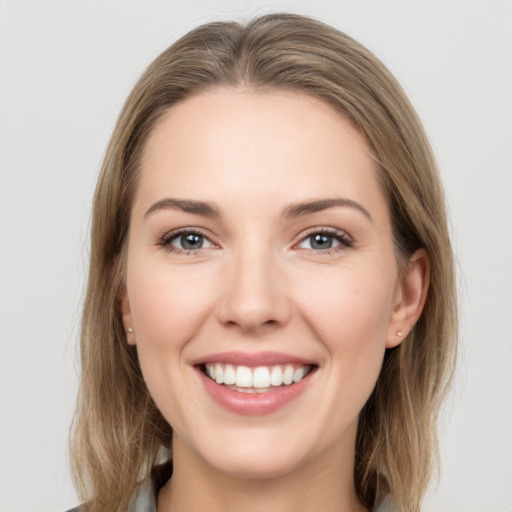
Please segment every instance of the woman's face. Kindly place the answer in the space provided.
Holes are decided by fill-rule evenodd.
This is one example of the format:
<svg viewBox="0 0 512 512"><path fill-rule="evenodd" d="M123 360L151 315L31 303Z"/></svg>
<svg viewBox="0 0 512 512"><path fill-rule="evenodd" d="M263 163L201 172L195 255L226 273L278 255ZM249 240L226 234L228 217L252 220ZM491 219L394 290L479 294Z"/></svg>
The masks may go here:
<svg viewBox="0 0 512 512"><path fill-rule="evenodd" d="M380 371L385 348L397 345L403 291L397 271L387 201L376 178L377 169L361 134L347 120L321 101L295 92L255 92L248 90L220 89L199 94L171 108L152 131L143 154L140 178L131 215L126 274L126 289L122 297L123 324L134 329L127 339L136 345L144 378L155 402L173 429L176 449L215 470L246 477L280 475L300 468L303 464L328 460L332 453L352 461L359 412L370 395Z"/></svg>

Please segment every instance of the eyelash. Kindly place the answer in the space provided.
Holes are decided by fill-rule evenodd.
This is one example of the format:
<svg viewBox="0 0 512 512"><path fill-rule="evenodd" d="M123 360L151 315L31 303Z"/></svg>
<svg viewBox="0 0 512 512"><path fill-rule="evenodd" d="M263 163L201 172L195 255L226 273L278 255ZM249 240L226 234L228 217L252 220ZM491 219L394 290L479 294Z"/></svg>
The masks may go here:
<svg viewBox="0 0 512 512"><path fill-rule="evenodd" d="M296 245L300 244L311 238L315 235L322 235L333 239L340 243L338 245L327 249L319 250L312 249L306 249L312 251L316 254L328 256L353 247L354 243L353 241L346 232L333 228L328 228L324 227L322 228L313 228L307 231Z"/></svg>
<svg viewBox="0 0 512 512"><path fill-rule="evenodd" d="M303 235L299 242L293 245L296 247L316 235L321 235L334 239L340 244L326 249L316 249L311 248L305 249L323 255L330 255L353 247L354 242L345 232L337 229L336 228L312 228ZM185 228L165 234L161 239L157 245L162 247L169 252L187 255L192 255L196 256L201 254L203 247L194 250L186 249L180 249L173 246L172 242L183 236L190 235L196 235L209 243L214 247L219 247L214 243L204 233L196 229Z"/></svg>
<svg viewBox="0 0 512 512"><path fill-rule="evenodd" d="M201 237L215 247L216 245L203 233L199 230L195 229L185 228L186 229L181 229L165 234L161 239L158 245L162 247L169 252L195 256L200 254L202 248L197 249L193 250L187 249L180 249L173 246L172 242L180 237L188 235L195 235Z"/></svg>

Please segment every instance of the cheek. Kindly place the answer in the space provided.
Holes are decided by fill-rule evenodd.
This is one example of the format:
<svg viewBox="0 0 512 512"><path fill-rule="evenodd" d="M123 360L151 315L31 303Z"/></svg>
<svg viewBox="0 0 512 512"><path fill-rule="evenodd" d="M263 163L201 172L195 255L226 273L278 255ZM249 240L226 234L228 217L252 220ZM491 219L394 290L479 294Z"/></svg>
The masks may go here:
<svg viewBox="0 0 512 512"><path fill-rule="evenodd" d="M127 272L127 288L136 339L137 350L142 372L153 397L158 404L158 395L175 389L177 377L186 365L185 358L188 343L202 326L212 304L210 288L203 285L210 281L201 272L198 265L195 269L177 270L164 264L148 264L148 260L133 258L129 261Z"/></svg>
<svg viewBox="0 0 512 512"><path fill-rule="evenodd" d="M208 278L198 269L191 271L177 271L164 265L143 266L134 261L133 266L128 268L127 283L128 293L133 320L138 342L154 345L162 349L171 348L184 344L192 337L197 326L205 314L211 301L210 294L204 283L208 283Z"/></svg>
<svg viewBox="0 0 512 512"><path fill-rule="evenodd" d="M346 268L333 273L321 280L322 286L308 286L303 289L301 309L311 328L333 358L339 357L354 362L361 360L373 365L381 363L385 347L387 328L392 306L394 287L394 278L388 274L376 271L362 272L356 269Z"/></svg>
<svg viewBox="0 0 512 512"><path fill-rule="evenodd" d="M353 268L338 268L328 276L317 276L315 286L305 284L297 294L300 298L301 317L305 320L317 343L322 346L324 356L323 361L322 384L324 391L324 401L317 406L317 415L328 419L328 427L323 428L322 435L326 439L336 438L350 423L357 424L357 418L372 392L381 370L385 351L387 327L393 298L394 282L389 272L381 274L368 268L366 272Z"/></svg>
<svg viewBox="0 0 512 512"><path fill-rule="evenodd" d="M210 311L211 293L202 283L209 282L198 268L178 271L164 264L149 265L146 259L142 265L135 257L129 261L127 272L127 287L136 338L137 352L143 376L153 400L169 423L179 431L182 427L182 418L189 414L193 414L195 396L188 394L191 387L187 381L191 374L187 369L187 351L189 344L203 324ZM187 404L187 411L182 408L183 403Z"/></svg>

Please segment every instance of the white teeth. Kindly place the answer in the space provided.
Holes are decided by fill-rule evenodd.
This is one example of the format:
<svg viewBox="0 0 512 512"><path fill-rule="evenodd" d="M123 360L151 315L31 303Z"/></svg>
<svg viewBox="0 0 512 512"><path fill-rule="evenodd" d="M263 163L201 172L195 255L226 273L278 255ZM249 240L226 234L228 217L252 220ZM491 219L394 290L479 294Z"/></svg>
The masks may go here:
<svg viewBox="0 0 512 512"><path fill-rule="evenodd" d="M285 385L289 385L293 382L294 372L294 368L291 364L287 364L285 368L283 375L283 382Z"/></svg>
<svg viewBox="0 0 512 512"><path fill-rule="evenodd" d="M287 386L300 381L309 373L309 366L297 366L292 364L269 366L271 367L263 366L254 368L250 368L246 366L236 366L229 364L224 365L219 363L205 365L207 375L218 384L224 384L228 386L234 386L245 392L264 392L283 385Z"/></svg>
<svg viewBox="0 0 512 512"><path fill-rule="evenodd" d="M252 378L252 373L250 368L243 366L239 366L236 371L236 383L235 383L237 387L241 387L248 388L253 387Z"/></svg>
<svg viewBox="0 0 512 512"><path fill-rule="evenodd" d="M307 371L305 367L300 367L296 369L294 373L293 380L295 383L300 381L305 376Z"/></svg>
<svg viewBox="0 0 512 512"><path fill-rule="evenodd" d="M215 379L217 383L217 384L221 384L224 382L223 377L223 370L222 366L218 363L216 364L215 365Z"/></svg>
<svg viewBox="0 0 512 512"><path fill-rule="evenodd" d="M234 385L236 382L236 375L234 367L231 365L226 365L224 369L224 374L223 376L224 384L229 385Z"/></svg>
<svg viewBox="0 0 512 512"><path fill-rule="evenodd" d="M272 369L270 376L270 384L273 386L281 386L283 383L283 374L282 370L280 366L274 366Z"/></svg>
<svg viewBox="0 0 512 512"><path fill-rule="evenodd" d="M270 385L270 375L269 371L267 367L259 367L254 370L253 377L252 387L257 388L268 388Z"/></svg>

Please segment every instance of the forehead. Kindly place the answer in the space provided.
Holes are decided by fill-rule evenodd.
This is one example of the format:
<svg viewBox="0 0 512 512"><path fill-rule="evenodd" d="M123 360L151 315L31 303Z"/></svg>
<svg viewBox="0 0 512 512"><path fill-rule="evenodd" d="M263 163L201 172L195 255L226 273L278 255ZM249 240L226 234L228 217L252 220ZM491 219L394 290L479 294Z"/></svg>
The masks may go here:
<svg viewBox="0 0 512 512"><path fill-rule="evenodd" d="M243 144L247 149L259 143L267 143L269 151L277 143L284 150L293 150L296 154L299 149L296 142L307 141L314 144L315 149L325 149L319 142L323 140L325 147L332 143L339 145L345 141L367 152L368 148L365 138L348 118L320 99L303 93L289 90L259 90L240 88L215 88L195 95L170 107L167 111L156 123L145 146L144 156L146 160L161 155L162 144L167 145L171 142L169 135L178 142L197 140L201 139L203 144L213 143L217 147L234 150L232 143ZM187 145L181 147L185 151L189 149Z"/></svg>
<svg viewBox="0 0 512 512"><path fill-rule="evenodd" d="M227 88L207 91L176 104L165 113L153 129L144 147L138 197L156 200L165 192L175 197L214 200L217 194L222 201L228 197L246 200L248 204L260 197L275 197L276 201L298 202L306 197L353 196L355 200L372 203L385 201L377 179L377 166L369 151L365 138L347 118L319 99L292 91L259 91Z"/></svg>

